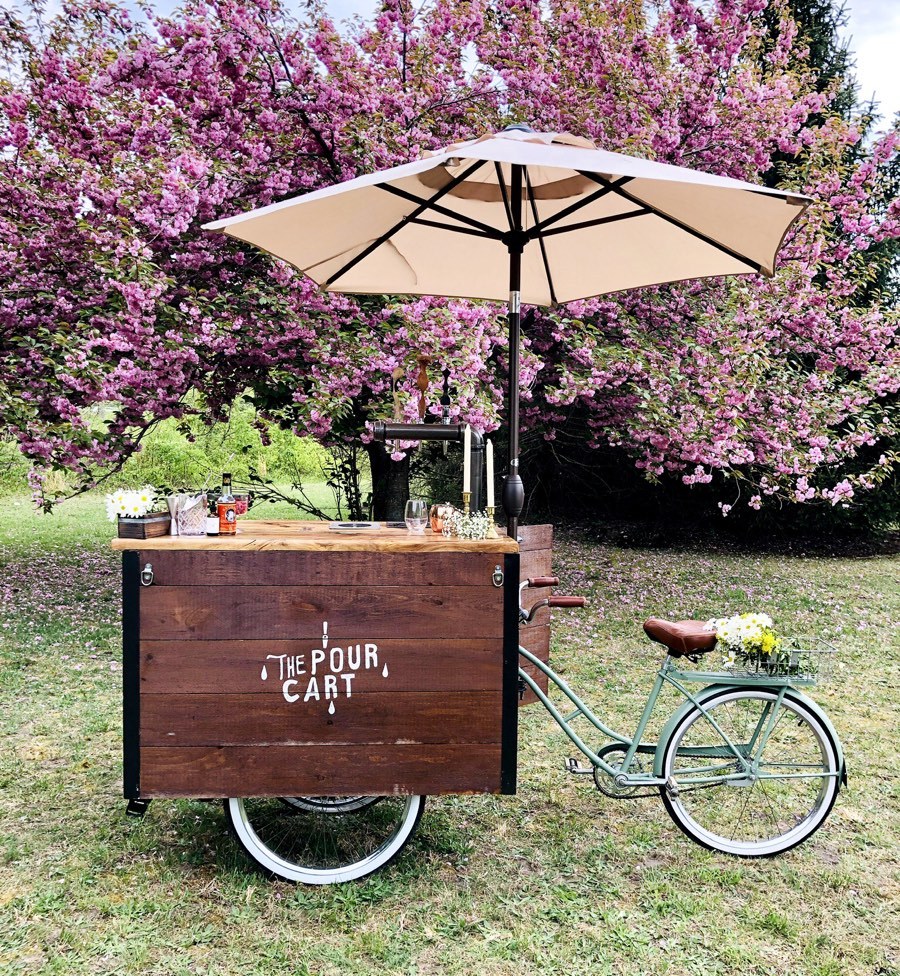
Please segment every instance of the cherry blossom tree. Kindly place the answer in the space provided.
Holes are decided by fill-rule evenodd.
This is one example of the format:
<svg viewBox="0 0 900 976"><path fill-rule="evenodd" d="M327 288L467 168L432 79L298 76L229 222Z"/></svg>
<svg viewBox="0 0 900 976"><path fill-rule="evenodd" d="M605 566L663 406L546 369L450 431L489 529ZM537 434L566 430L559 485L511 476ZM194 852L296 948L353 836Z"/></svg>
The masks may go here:
<svg viewBox="0 0 900 976"><path fill-rule="evenodd" d="M32 462L38 495L45 471L64 466L87 487L130 454L158 419L185 415L188 391L199 391L209 419L224 418L235 398L249 391L261 418L330 441L366 438L365 423L398 410L392 376L399 370L399 413L416 416L416 358L423 353L451 371L456 393L453 412L483 430L500 427L506 339L500 310L488 304L325 295L289 266L200 229L203 222L415 158L423 151L515 122L588 136L604 147L806 192L819 201L785 244L776 277L691 282L535 312L527 334L523 368L524 421L536 435L552 440L574 430L628 454L648 478L715 484L723 512L736 503L758 507L772 498L852 506L887 481L898 466L898 316L873 285L900 232L896 184L899 130L872 135L830 106L841 93L839 78L821 83L784 0L657 1L597 0L470 2L387 0L373 20L339 27L312 2L296 18L276 0L191 0L170 16L139 20L115 0L73 0L49 20L36 3L1 15L4 76L0 84L0 417Z"/></svg>

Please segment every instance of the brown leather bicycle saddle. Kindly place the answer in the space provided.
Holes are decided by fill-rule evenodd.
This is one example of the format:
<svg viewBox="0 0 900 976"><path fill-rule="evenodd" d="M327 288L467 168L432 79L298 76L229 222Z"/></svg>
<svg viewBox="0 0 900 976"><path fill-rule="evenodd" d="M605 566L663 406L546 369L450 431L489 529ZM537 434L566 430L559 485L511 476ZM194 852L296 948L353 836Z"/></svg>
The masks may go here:
<svg viewBox="0 0 900 976"><path fill-rule="evenodd" d="M644 629L650 639L666 646L672 655L678 657L686 655L706 653L712 650L716 643L716 634L706 628L706 623L702 621L688 620L672 622L657 618L648 618L644 624Z"/></svg>

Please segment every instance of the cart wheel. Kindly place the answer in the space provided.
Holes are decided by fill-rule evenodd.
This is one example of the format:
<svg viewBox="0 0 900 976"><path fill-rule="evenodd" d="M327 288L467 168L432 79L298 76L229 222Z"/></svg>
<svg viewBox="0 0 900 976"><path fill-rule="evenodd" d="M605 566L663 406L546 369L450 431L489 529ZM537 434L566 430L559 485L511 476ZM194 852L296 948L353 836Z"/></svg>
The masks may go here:
<svg viewBox="0 0 900 976"><path fill-rule="evenodd" d="M424 796L365 797L372 802L359 809L340 811L342 815L336 817L333 803L309 809L289 801L327 798L230 798L223 802L231 829L246 852L267 875L289 881L310 884L333 884L361 878L383 867L399 854L416 829L424 807Z"/></svg>
<svg viewBox="0 0 900 976"><path fill-rule="evenodd" d="M383 797L377 796L297 796L295 797L280 797L281 801L292 808L308 811L314 811L342 814L340 813L357 812L369 808L380 801Z"/></svg>

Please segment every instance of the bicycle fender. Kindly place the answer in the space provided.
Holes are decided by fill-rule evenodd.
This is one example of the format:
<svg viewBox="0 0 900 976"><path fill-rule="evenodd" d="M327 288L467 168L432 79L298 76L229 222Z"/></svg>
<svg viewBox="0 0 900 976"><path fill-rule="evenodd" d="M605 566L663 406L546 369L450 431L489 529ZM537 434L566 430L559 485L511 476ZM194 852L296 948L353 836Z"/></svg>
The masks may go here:
<svg viewBox="0 0 900 976"><path fill-rule="evenodd" d="M838 765L840 770L839 787L847 785L848 781L846 765L841 741L836 729L827 714L816 702L799 691L792 688L789 692L791 697L803 704L809 710L823 723L830 733L836 749Z"/></svg>
<svg viewBox="0 0 900 976"><path fill-rule="evenodd" d="M792 688L785 693L816 715L832 736L837 755L838 767L841 772L839 785L847 785L847 773L841 741L833 724L825 712L816 702L799 691ZM661 777L663 758L666 744L681 720L695 707L693 702L686 700L672 715L660 733L654 758L654 777ZM711 697L725 691L739 690L748 686L723 684L707 686L694 696L697 704L703 704ZM777 687L769 689L777 693L781 690Z"/></svg>

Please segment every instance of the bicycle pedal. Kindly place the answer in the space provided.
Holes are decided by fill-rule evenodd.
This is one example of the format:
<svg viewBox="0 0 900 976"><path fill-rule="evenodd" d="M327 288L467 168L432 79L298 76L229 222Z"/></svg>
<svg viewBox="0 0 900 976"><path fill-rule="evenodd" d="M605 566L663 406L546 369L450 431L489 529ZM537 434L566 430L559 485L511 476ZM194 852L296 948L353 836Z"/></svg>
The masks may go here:
<svg viewBox="0 0 900 976"><path fill-rule="evenodd" d="M574 775L593 775L593 766L584 766L575 757L570 757L566 760L565 767L567 772Z"/></svg>

